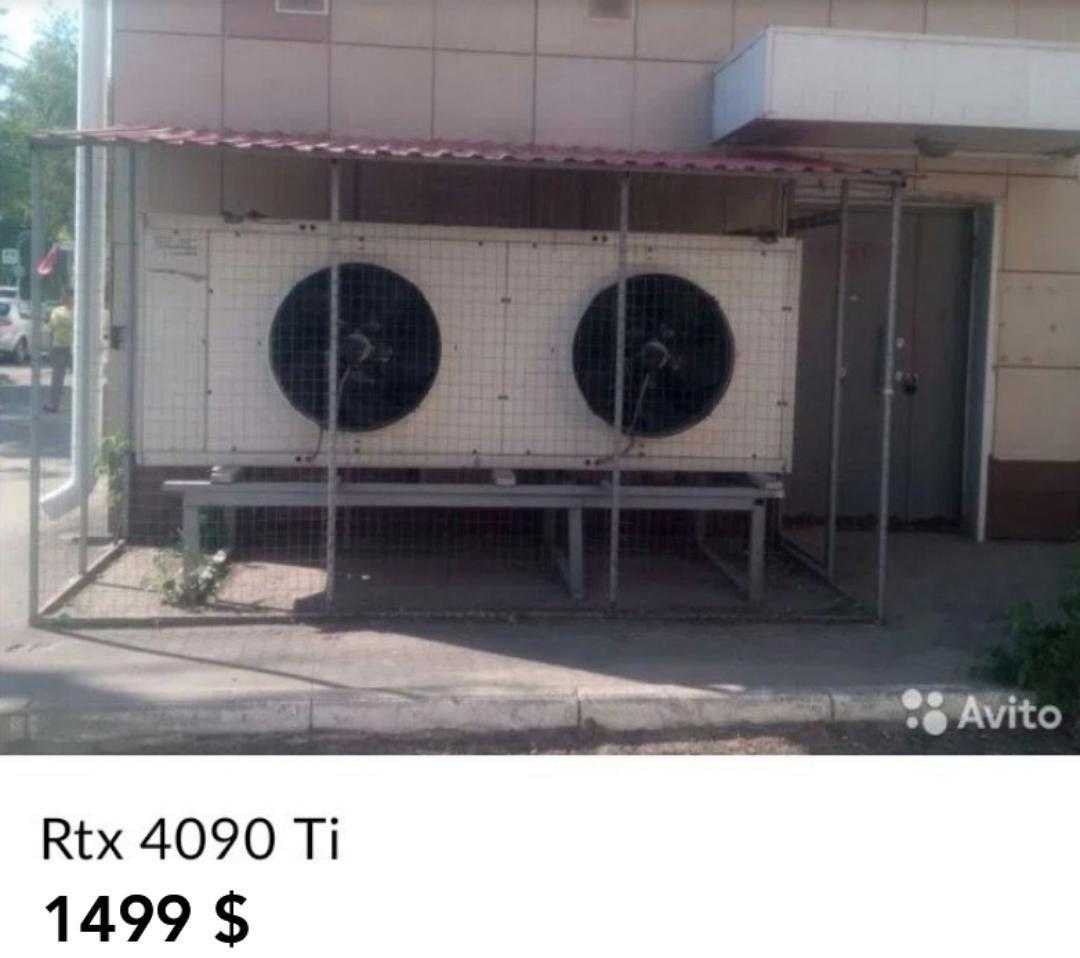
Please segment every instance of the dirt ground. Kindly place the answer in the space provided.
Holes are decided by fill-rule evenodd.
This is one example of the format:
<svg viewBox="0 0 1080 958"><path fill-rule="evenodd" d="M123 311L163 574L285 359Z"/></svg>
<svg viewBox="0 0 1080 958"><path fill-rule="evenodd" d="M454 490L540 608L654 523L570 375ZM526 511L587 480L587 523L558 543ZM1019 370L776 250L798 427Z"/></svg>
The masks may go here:
<svg viewBox="0 0 1080 958"><path fill-rule="evenodd" d="M365 615L375 610L429 609L440 610L558 610L607 609L607 554L595 550L587 555L587 597L581 604L570 598L553 567L533 542L524 540L501 544L492 554L460 541L446 554L395 556L389 551L368 555L342 553L338 558L337 614ZM181 609L163 604L153 585L155 548L130 547L66 604L64 613L77 618L196 618L207 615L280 616L321 610L325 574L319 563L246 555L230 562L229 571L216 598L198 609ZM660 564L644 553L624 556L621 578L630 606L654 610L707 608L739 615L754 611L761 616L853 614L854 604L842 600L795 561L775 551L768 556L766 601L762 609L750 611L741 596L702 555L686 553L668 556ZM716 541L713 548L729 550L732 564L740 569L746 560L740 541Z"/></svg>

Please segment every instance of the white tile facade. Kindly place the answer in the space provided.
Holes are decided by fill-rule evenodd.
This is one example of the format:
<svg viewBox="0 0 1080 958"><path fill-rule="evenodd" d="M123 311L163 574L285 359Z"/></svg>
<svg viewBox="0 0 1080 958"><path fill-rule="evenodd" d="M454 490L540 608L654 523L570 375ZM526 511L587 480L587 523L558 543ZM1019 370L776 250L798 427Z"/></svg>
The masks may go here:
<svg viewBox="0 0 1080 958"><path fill-rule="evenodd" d="M699 149L703 143L708 142L712 119L712 85L713 68L708 64L642 60L637 63L634 104L633 145L647 149Z"/></svg>
<svg viewBox="0 0 1080 958"><path fill-rule="evenodd" d="M608 19L595 19L588 16L588 0L538 0L537 15L537 47L540 54L569 54L592 57L633 57L635 25L632 17L626 20ZM635 3L631 0L631 11Z"/></svg>
<svg viewBox="0 0 1080 958"><path fill-rule="evenodd" d="M527 142L532 135L534 58L522 55L440 51L435 56L434 109L435 122L434 133L438 137Z"/></svg>
<svg viewBox="0 0 1080 958"><path fill-rule="evenodd" d="M225 40L224 126L234 129L280 130L295 132L319 132L329 128L329 49L327 45L281 41L230 39Z"/></svg>
<svg viewBox="0 0 1080 958"><path fill-rule="evenodd" d="M932 33L1006 37L1016 36L1020 3L1016 0L927 0L926 31Z"/></svg>
<svg viewBox="0 0 1080 958"><path fill-rule="evenodd" d="M590 19L588 0L332 0L328 43L249 38L253 36L298 36L286 25L267 22L254 33L227 37L227 3L243 7L245 23L282 16L252 0L113 0L112 122L364 133L394 136L470 137L642 148L702 149L709 144L709 75L716 62L769 23L902 32L954 33L1080 43L1080 4L1073 0L631 0L629 19ZM1006 458L1076 459L1080 362L1076 354L1075 286L1080 280L1080 254L1075 239L1080 223L1080 183L1076 161L1010 161L1007 166L956 157L937 168L921 160L917 193L951 202L996 201L1004 211L995 455ZM255 209L277 216L325 216L324 173L279 159L244 165L212 156L156 158L143 184L159 211L206 212ZM1034 423L1039 407L1060 409L1050 421Z"/></svg>
<svg viewBox="0 0 1080 958"><path fill-rule="evenodd" d="M396 137L429 136L432 128L432 81L433 59L430 52L416 49L367 46L334 45L331 52L331 128L336 131L354 133L378 131L380 135Z"/></svg>
<svg viewBox="0 0 1080 958"><path fill-rule="evenodd" d="M430 47L433 43L435 15L434 0L350 0L332 4L332 41L343 43Z"/></svg>
<svg viewBox="0 0 1080 958"><path fill-rule="evenodd" d="M222 40L218 37L123 32L118 35L114 49L114 117L119 122L133 124L160 124L214 128L222 124Z"/></svg>
<svg viewBox="0 0 1080 958"><path fill-rule="evenodd" d="M719 61L730 51L733 36L735 0L716 0L706 3L695 0L638 0L637 35L637 55L642 58L672 60Z"/></svg>
<svg viewBox="0 0 1080 958"><path fill-rule="evenodd" d="M535 46L536 24L536 6L534 0L518 0L509 3L502 0L436 0L435 19L435 45L441 49L515 53L533 53Z"/></svg>
<svg viewBox="0 0 1080 958"><path fill-rule="evenodd" d="M223 20L223 0L185 0L181 3L171 0L113 0L113 16L116 29L123 31L147 31L201 34L217 34L221 32Z"/></svg>
<svg viewBox="0 0 1080 958"><path fill-rule="evenodd" d="M627 148L632 142L634 62L626 59L592 59L576 57L544 57L539 58L537 77L535 138L540 142Z"/></svg>
<svg viewBox="0 0 1080 958"><path fill-rule="evenodd" d="M115 0L115 122L167 121L313 131L367 132L392 135L488 136L658 148L706 147L709 132L698 124L703 72L769 23L894 31L966 32L981 35L1080 40L1080 6L1068 0L629 0L627 19L590 17L590 0L334 0L327 23L330 43L263 39L254 36L297 35L267 1L239 0ZM239 18L243 11L244 34L222 37Z"/></svg>

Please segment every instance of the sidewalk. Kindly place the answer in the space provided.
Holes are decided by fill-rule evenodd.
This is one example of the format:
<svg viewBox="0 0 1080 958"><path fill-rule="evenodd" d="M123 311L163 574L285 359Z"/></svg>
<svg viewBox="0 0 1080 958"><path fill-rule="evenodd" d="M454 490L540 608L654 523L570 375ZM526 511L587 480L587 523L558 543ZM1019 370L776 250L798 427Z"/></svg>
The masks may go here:
<svg viewBox="0 0 1080 958"><path fill-rule="evenodd" d="M0 612L0 752L33 741L43 747L146 737L328 732L414 736L432 732L486 733L591 730L659 732L802 723L903 722L900 693L911 687L946 692L945 710L956 715L969 691L980 691L971 671L987 648L1006 637L1005 615L1010 605L1025 598L1051 608L1076 545L995 542L980 546L956 536L921 533L892 536L889 625L749 625L606 620L385 622L360 625L330 624L51 631L25 628L25 515L23 478L9 473L0 485L4 537L9 549ZM982 690L988 705L1004 693Z"/></svg>
<svg viewBox="0 0 1080 958"><path fill-rule="evenodd" d="M184 735L203 736L333 731L392 736L415 736L434 732L487 733L601 730L613 732L717 729L734 726L857 721L901 722L906 715L899 696L909 686L946 692L946 710L956 715L973 684L971 650L947 635L870 626L791 627L641 624L606 622L497 624L457 622L349 630L296 626L26 633L0 648L0 746L29 741L72 745L109 739ZM987 702L1003 698L1003 692L983 691Z"/></svg>

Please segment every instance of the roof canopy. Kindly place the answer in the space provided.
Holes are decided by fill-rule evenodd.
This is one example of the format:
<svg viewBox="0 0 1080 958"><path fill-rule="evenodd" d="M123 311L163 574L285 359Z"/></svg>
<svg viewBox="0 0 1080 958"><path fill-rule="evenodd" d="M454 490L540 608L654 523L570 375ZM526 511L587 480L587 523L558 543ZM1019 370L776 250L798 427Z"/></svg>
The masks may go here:
<svg viewBox="0 0 1080 958"><path fill-rule="evenodd" d="M942 157L955 153L1067 157L1080 152L1080 45L1021 40L938 35L838 31L829 28L771 27L723 63L714 76L714 138L725 143L781 148L788 144L856 150L883 150Z"/></svg>
<svg viewBox="0 0 1080 958"><path fill-rule="evenodd" d="M142 145L258 153L282 153L319 158L527 168L764 177L778 179L864 179L896 182L903 177L896 171L871 169L788 153L711 151L705 152L631 151L571 146L460 141L437 139L412 139L214 130L201 130L172 127L123 127L94 130L53 131L35 135L34 142L43 146L90 145L132 147Z"/></svg>

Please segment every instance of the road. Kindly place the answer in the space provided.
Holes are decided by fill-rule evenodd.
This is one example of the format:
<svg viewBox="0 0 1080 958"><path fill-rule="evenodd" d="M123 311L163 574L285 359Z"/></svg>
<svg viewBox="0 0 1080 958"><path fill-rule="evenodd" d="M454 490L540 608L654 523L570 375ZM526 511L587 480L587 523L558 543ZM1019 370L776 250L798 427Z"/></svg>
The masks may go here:
<svg viewBox="0 0 1080 958"><path fill-rule="evenodd" d="M27 619L27 581L30 425L30 367L3 363L0 367L0 541L2 548L0 587L0 629L5 639L24 627ZM65 399L63 413L42 417L43 481L47 487L61 482L67 474L70 454L70 397Z"/></svg>

